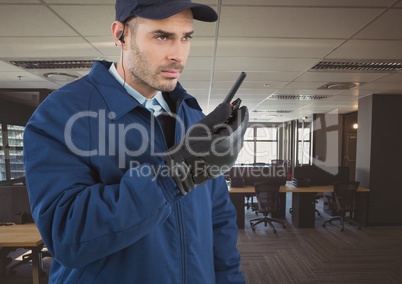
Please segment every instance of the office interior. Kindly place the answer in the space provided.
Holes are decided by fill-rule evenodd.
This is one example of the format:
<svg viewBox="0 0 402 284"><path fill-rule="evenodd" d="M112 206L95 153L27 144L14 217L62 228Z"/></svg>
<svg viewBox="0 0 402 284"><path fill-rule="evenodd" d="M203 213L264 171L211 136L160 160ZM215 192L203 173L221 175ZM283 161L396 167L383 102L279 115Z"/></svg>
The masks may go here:
<svg viewBox="0 0 402 284"><path fill-rule="evenodd" d="M290 168L306 164L338 166L349 166L351 179L360 181L360 185L370 189L366 226L402 226L402 214L398 214L402 197L402 186L399 181L402 168L402 134L400 130L402 95L402 0L201 0L197 2L211 5L220 14L217 23L194 22L195 31L190 54L180 81L190 94L195 96L206 114L222 101L240 73L246 72L247 76L236 95L250 111L250 128L265 128L275 132L274 150L265 158L255 153L239 159L238 164L269 163L273 159L283 159ZM114 0L90 0L86 1L66 0L1 0L0 5L0 68L1 180L8 180L24 175L21 165L22 140L21 131L36 107L54 90L87 74L94 60L117 61L121 54L111 38L110 25L114 20ZM251 137L250 144L260 138ZM13 140L14 144L4 143Z"/></svg>

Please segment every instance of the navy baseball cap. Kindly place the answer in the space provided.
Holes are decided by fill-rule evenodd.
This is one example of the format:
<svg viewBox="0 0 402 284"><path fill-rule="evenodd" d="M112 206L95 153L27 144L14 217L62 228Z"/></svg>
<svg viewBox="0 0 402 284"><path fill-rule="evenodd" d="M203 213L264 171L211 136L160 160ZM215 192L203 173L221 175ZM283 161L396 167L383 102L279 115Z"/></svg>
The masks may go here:
<svg viewBox="0 0 402 284"><path fill-rule="evenodd" d="M191 0L116 0L115 9L116 7L116 20L123 22L129 18L135 16L148 19L158 20L167 18L176 14L184 10L191 9L193 14L194 19L206 22L213 22L217 20L218 16L214 9L207 5L191 2Z"/></svg>

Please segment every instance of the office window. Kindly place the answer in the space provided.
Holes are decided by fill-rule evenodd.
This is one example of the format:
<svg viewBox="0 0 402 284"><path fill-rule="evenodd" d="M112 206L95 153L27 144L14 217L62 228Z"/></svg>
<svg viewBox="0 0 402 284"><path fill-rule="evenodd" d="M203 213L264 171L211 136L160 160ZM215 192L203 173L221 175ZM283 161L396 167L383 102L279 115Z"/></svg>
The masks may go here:
<svg viewBox="0 0 402 284"><path fill-rule="evenodd" d="M0 181L6 179L6 175L5 158L5 154L3 148L3 132L2 125L0 122Z"/></svg>
<svg viewBox="0 0 402 284"><path fill-rule="evenodd" d="M25 175L23 160L23 135L24 127L16 125L8 125L3 123L0 126L0 180L8 180L17 178Z"/></svg>
<svg viewBox="0 0 402 284"><path fill-rule="evenodd" d="M22 147L23 145L23 135L24 127L20 126L12 125L7 125L8 141L8 145L11 147Z"/></svg>
<svg viewBox="0 0 402 284"><path fill-rule="evenodd" d="M278 142L277 128L258 125L258 126L249 127L245 134L244 140L244 144L243 148L239 154L236 164L270 163L271 159L276 159L277 156Z"/></svg>
<svg viewBox="0 0 402 284"><path fill-rule="evenodd" d="M254 144L254 132L253 128L248 128L244 136L244 140L243 147L240 152L237 158L236 163L237 164L248 164L253 163L254 159L254 151L255 153Z"/></svg>
<svg viewBox="0 0 402 284"><path fill-rule="evenodd" d="M0 150L0 180L5 180L6 178L6 172L5 161L5 157L4 150Z"/></svg>
<svg viewBox="0 0 402 284"><path fill-rule="evenodd" d="M299 128L298 131L298 160L299 164L310 164L311 157L310 152L311 154L311 133L310 124L306 124L302 126L304 127Z"/></svg>

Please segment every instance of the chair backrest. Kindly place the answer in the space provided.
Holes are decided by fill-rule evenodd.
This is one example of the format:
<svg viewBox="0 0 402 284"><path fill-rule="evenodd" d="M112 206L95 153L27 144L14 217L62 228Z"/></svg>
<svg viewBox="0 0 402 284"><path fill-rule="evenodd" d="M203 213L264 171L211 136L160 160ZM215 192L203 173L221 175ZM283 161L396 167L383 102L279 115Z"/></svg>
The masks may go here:
<svg viewBox="0 0 402 284"><path fill-rule="evenodd" d="M334 194L337 206L337 211L340 212L352 212L356 210L356 193L360 183L359 181L351 181L347 182L342 182L334 183Z"/></svg>
<svg viewBox="0 0 402 284"><path fill-rule="evenodd" d="M323 167L315 165L304 165L300 166L294 167L293 172L293 177L299 179L306 178L310 179L310 185L314 186L315 185L332 185L337 182L346 182L350 180L350 171L349 167L343 166L332 166L334 167L327 166L323 166Z"/></svg>
<svg viewBox="0 0 402 284"><path fill-rule="evenodd" d="M17 213L25 213L26 222L33 222L31 212L28 194L26 186L15 185L11 186L0 186L0 222L14 222L14 218Z"/></svg>
<svg viewBox="0 0 402 284"><path fill-rule="evenodd" d="M279 190L281 185L273 183L262 182L260 183L256 183L254 186L256 194L258 207L258 211L261 213L270 213L278 211L280 208Z"/></svg>

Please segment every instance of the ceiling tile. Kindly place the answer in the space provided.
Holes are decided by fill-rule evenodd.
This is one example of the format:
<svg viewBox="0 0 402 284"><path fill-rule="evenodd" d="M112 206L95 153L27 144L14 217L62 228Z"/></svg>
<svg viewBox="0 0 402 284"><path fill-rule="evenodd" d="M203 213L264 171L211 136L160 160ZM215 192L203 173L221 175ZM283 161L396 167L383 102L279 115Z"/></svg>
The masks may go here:
<svg viewBox="0 0 402 284"><path fill-rule="evenodd" d="M377 83L369 83L364 85L359 88L363 90L365 89L376 90L380 90L385 92L390 91L398 91L402 92L402 88L401 84L397 82L393 83L379 83L375 82Z"/></svg>
<svg viewBox="0 0 402 284"><path fill-rule="evenodd" d="M191 57L196 56L194 57L201 56L213 56L214 52L214 39L210 37L196 37L191 40L191 48L190 55Z"/></svg>
<svg viewBox="0 0 402 284"><path fill-rule="evenodd" d="M42 1L48 4L80 4L84 5L93 4L107 4L114 5L116 1L117 0L84 0L86 1L78 0L44 0Z"/></svg>
<svg viewBox="0 0 402 284"><path fill-rule="evenodd" d="M336 7L387 7L391 5L395 0L367 0L363 1L359 0L328 0L324 1L320 0L247 0L247 5L252 6L256 5L257 6L310 6L325 7L325 6ZM222 4L226 6L237 5L244 5L246 1L242 0L222 0Z"/></svg>
<svg viewBox="0 0 402 284"><path fill-rule="evenodd" d="M295 81L314 82L369 82L377 79L382 77L386 75L385 73L373 73L369 72L365 73L361 72L320 72L310 71L306 72L297 78Z"/></svg>
<svg viewBox="0 0 402 284"><path fill-rule="evenodd" d="M216 25L215 21L214 23L198 21L193 21L194 29L193 39L197 39L199 37L214 37L215 33Z"/></svg>
<svg viewBox="0 0 402 284"><path fill-rule="evenodd" d="M336 95L339 96L347 96L360 97L358 98L362 97L375 93L375 90L369 89L366 90L362 89L354 89L350 90L344 91Z"/></svg>
<svg viewBox="0 0 402 284"><path fill-rule="evenodd" d="M398 82L402 82L402 72L400 72L398 73L390 74L386 76L383 76L383 77L376 80L375 83L389 83Z"/></svg>
<svg viewBox="0 0 402 284"><path fill-rule="evenodd" d="M0 84L1 88L18 89L24 89L22 88L33 89L37 88L44 89L57 89L61 87L61 86L48 81L3 81L5 82L0 82Z"/></svg>
<svg viewBox="0 0 402 284"><path fill-rule="evenodd" d="M111 35L111 25L115 18L115 10L113 5L51 5L50 7L59 15L71 25L80 34L86 36L107 36Z"/></svg>
<svg viewBox="0 0 402 284"><path fill-rule="evenodd" d="M301 58L267 58L245 57L238 57L234 58L230 57L217 57L216 62L216 69L220 71L246 71L250 70L257 71L291 71L291 72L307 70L316 63L317 59Z"/></svg>
<svg viewBox="0 0 402 284"><path fill-rule="evenodd" d="M357 31L366 23L372 19L381 12L381 9L331 8L323 8L301 7L297 8L275 7L240 7L223 7L221 14L219 36L256 37L280 37L285 38L289 37L300 38L347 38ZM248 23L243 25L238 23Z"/></svg>
<svg viewBox="0 0 402 284"><path fill-rule="evenodd" d="M21 69L20 71L16 71L10 72L11 71L4 72L0 72L0 82L8 82L6 81L13 82L32 82L37 81L42 82L46 81L46 80L29 72L27 72Z"/></svg>
<svg viewBox="0 0 402 284"><path fill-rule="evenodd" d="M187 81L206 81L209 83L211 76L211 71L200 71L184 70L184 71L180 76L180 82Z"/></svg>
<svg viewBox="0 0 402 284"><path fill-rule="evenodd" d="M350 40L344 44L336 50L331 53L327 56L327 59L336 59L340 58L345 59L402 59L402 40Z"/></svg>
<svg viewBox="0 0 402 284"><path fill-rule="evenodd" d="M105 58L109 58L115 56L120 57L121 51L120 47L115 46L111 33L109 36L99 37L85 37L85 39L99 51Z"/></svg>
<svg viewBox="0 0 402 284"><path fill-rule="evenodd" d="M0 4L39 4L42 2L39 0L0 0Z"/></svg>
<svg viewBox="0 0 402 284"><path fill-rule="evenodd" d="M204 57L198 56L200 57L189 57L186 64L184 73L185 72L188 70L199 71L201 71L210 70L212 65L212 57Z"/></svg>
<svg viewBox="0 0 402 284"><path fill-rule="evenodd" d="M0 25L0 36L11 36L15 37L30 36L76 36L77 34L67 25L61 20L50 10L47 7L38 5L0 5L0 17L3 23L11 23L13 24Z"/></svg>
<svg viewBox="0 0 402 284"><path fill-rule="evenodd" d="M397 28L391 30L390 27L402 27L402 9L391 9L383 14L383 15L370 24L365 28L354 36L353 38L358 39L387 39L391 40L393 39L402 40L402 34L401 30Z"/></svg>
<svg viewBox="0 0 402 284"><path fill-rule="evenodd" d="M260 72L248 71L245 79L243 84L249 82L255 81L259 82L270 83L270 81L281 81L285 82L297 77L301 72L273 72L268 71L266 72L262 71ZM238 71L214 71L214 80L223 81L230 81L234 82L240 74Z"/></svg>
<svg viewBox="0 0 402 284"><path fill-rule="evenodd" d="M0 44L0 58L56 58L87 57L94 58L102 55L89 44L81 38L75 37L11 37L9 38L3 38Z"/></svg>
<svg viewBox="0 0 402 284"><path fill-rule="evenodd" d="M343 42L342 40L318 39L292 39L270 38L253 38L249 37L245 38L235 37L220 37L218 43L217 56L234 57L242 56L261 57L289 57L293 58L300 57L308 57L312 58L323 57Z"/></svg>
<svg viewBox="0 0 402 284"><path fill-rule="evenodd" d="M13 65L7 62L1 61L0 62L0 72L4 71L9 72L17 72L21 70L20 68ZM0 79L1 81L1 77Z"/></svg>

